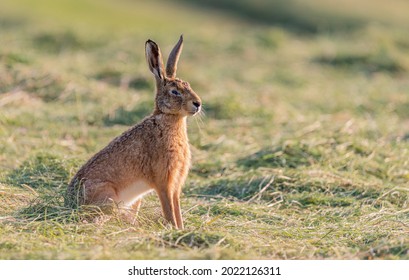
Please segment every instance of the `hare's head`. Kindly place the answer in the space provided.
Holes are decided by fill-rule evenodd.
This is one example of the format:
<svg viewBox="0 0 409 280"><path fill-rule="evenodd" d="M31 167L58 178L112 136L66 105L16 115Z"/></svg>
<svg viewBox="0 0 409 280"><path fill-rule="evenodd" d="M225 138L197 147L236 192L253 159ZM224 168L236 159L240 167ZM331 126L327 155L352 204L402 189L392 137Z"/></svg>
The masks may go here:
<svg viewBox="0 0 409 280"><path fill-rule="evenodd" d="M183 38L182 35L170 54L167 63L165 73L161 52L157 44L151 40L148 40L145 45L146 52L146 56L150 71L154 74L156 81L157 88L155 110L158 113L162 113L183 116L194 115L201 110L201 102L200 98L192 89L188 83L177 78L176 77L176 73L177 65L183 44Z"/></svg>

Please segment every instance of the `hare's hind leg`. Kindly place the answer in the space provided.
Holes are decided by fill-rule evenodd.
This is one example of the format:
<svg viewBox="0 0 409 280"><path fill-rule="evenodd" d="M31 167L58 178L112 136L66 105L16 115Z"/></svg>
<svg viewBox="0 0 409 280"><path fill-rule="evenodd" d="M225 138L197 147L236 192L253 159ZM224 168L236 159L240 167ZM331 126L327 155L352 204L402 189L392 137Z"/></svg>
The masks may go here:
<svg viewBox="0 0 409 280"><path fill-rule="evenodd" d="M100 182L92 184L91 182L87 182L87 185L85 193L85 204L88 204L102 206L112 205L115 201L116 204L118 201L118 197L114 187L111 183L104 182Z"/></svg>

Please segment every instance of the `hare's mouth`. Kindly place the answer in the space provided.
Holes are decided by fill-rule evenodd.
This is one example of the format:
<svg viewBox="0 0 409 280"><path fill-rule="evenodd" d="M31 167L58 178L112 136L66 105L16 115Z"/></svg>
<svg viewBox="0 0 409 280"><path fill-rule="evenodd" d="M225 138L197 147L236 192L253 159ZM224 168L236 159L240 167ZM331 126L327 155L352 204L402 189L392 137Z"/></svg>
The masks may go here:
<svg viewBox="0 0 409 280"><path fill-rule="evenodd" d="M196 107L194 110L188 111L188 114L192 116L194 116L200 112L201 111L201 107Z"/></svg>
<svg viewBox="0 0 409 280"><path fill-rule="evenodd" d="M196 116L194 115L198 114L199 111L190 111L187 113L191 116Z"/></svg>

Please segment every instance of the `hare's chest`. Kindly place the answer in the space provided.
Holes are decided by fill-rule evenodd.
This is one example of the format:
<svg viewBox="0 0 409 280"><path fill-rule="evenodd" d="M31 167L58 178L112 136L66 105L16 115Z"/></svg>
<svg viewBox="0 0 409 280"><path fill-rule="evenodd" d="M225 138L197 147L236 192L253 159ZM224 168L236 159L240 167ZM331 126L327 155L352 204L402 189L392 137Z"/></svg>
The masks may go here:
<svg viewBox="0 0 409 280"><path fill-rule="evenodd" d="M183 165L185 164L189 164L191 155L190 148L189 144L187 140L184 139L180 141L175 143L171 144L168 150L168 154L169 162L172 163L178 163Z"/></svg>

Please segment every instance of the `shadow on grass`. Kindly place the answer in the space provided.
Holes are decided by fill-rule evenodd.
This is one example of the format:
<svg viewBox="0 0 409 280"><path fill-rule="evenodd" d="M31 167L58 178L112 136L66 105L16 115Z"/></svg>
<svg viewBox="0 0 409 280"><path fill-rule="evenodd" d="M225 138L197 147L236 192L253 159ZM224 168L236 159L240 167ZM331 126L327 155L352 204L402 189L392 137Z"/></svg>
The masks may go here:
<svg viewBox="0 0 409 280"><path fill-rule="evenodd" d="M398 60L393 57L386 51L380 51L373 54L365 54L341 53L334 56L320 56L316 57L313 61L320 64L327 65L331 66L338 69L355 70L367 73L386 72L384 73L396 74L400 73L405 72L405 68Z"/></svg>
<svg viewBox="0 0 409 280"><path fill-rule="evenodd" d="M154 107L152 99L151 101L146 101L139 103L134 109L128 110L122 107L117 108L114 113L115 114L107 115L103 118L103 122L105 126L121 125L127 125L127 126L136 124L144 118L152 113Z"/></svg>
<svg viewBox="0 0 409 280"><path fill-rule="evenodd" d="M38 34L33 37L33 43L36 48L44 52L55 54L58 54L62 52L69 51L89 50L98 47L102 45L101 42L85 40L74 33L70 31L66 31L61 33L42 33Z"/></svg>
<svg viewBox="0 0 409 280"><path fill-rule="evenodd" d="M261 107L254 104L244 104L242 99L238 98L239 94L233 93L228 93L226 94L217 98L218 99L207 100L203 107L206 117L215 119L220 120L230 120L245 117L257 118L266 119L270 119L273 115L269 108Z"/></svg>
<svg viewBox="0 0 409 280"><path fill-rule="evenodd" d="M317 147L313 147L297 142L290 142L279 146L275 146L270 148L265 148L255 153L244 158L238 160L237 163L240 167L241 166L248 168L268 167L277 168L281 167L288 168L296 168L302 166L308 166L316 163L320 160L322 156L320 152Z"/></svg>
<svg viewBox="0 0 409 280"><path fill-rule="evenodd" d="M111 69L104 69L96 74L94 78L98 80L106 83L116 87L136 89L136 90L149 89L153 89L150 81L143 77L136 77L128 76L121 72L117 70Z"/></svg>
<svg viewBox="0 0 409 280"><path fill-rule="evenodd" d="M65 89L65 84L60 77L45 72L37 71L25 72L11 68L8 72L5 77L0 77L0 92L24 91L31 95L39 98L46 102L50 102L58 100ZM12 66L18 63L23 64L27 64L30 62L26 57L19 54L7 54L7 55L0 57L0 61L4 61L5 65Z"/></svg>
<svg viewBox="0 0 409 280"><path fill-rule="evenodd" d="M329 11L320 10L319 6L309 5L307 0L303 2L292 0L263 0L259 1L245 0L210 0L202 1L196 0L192 1L182 0L177 0L185 3L209 9L215 9L238 17L242 19L261 24L278 25L298 33L309 34L332 31L345 31L354 30L363 26L366 22L350 15L338 13L336 9Z"/></svg>
<svg viewBox="0 0 409 280"><path fill-rule="evenodd" d="M370 244L376 248L372 248L368 251L370 252L364 256L363 255L363 259L399 259L399 258L403 259L407 259L409 256L409 244L405 243L388 245L384 244L377 246L376 247L376 243L380 243L381 242L374 242L374 244Z"/></svg>
<svg viewBox="0 0 409 280"><path fill-rule="evenodd" d="M232 200L241 200L245 201L249 199L261 190L263 183L267 180L261 177L253 180L250 180L246 178L228 179L222 178L214 180L205 185L197 185L194 187L186 188L184 192L188 195L196 195L200 197L207 197L211 198L222 199L226 198ZM270 193L270 189L269 191L263 193L263 199Z"/></svg>
<svg viewBox="0 0 409 280"><path fill-rule="evenodd" d="M403 189L398 188L386 189L376 185L370 185L359 183L353 184L348 180L344 180L341 176L337 177L311 177L305 174L289 170L289 176L277 176L272 180L273 176L264 176L239 173L241 174L236 177L212 179L206 182L196 182L185 188L184 193L188 196L193 196L210 200L221 200L225 199L233 201L252 202L266 202L272 204L279 203L284 207L292 207L295 205L302 207L325 206L332 207L346 207L352 205L369 205L375 208L380 208L388 205L395 207L405 207L409 194ZM240 211L231 210L227 211L233 216L241 215Z"/></svg>
<svg viewBox="0 0 409 280"><path fill-rule="evenodd" d="M27 24L27 20L23 18L13 17L4 17L0 18L0 29L14 29L21 28L25 25Z"/></svg>
<svg viewBox="0 0 409 280"><path fill-rule="evenodd" d="M245 110L240 102L233 95L231 98L221 97L215 101L210 100L204 105L204 109L207 117L221 120L224 119L232 119L243 115L243 111Z"/></svg>

